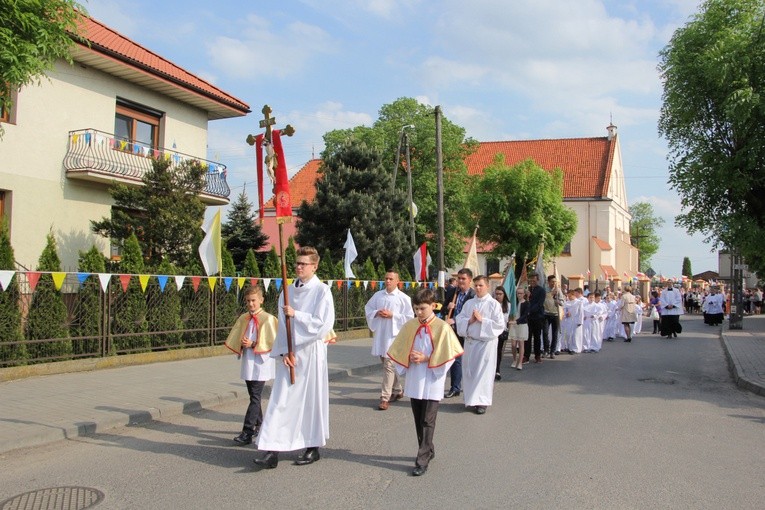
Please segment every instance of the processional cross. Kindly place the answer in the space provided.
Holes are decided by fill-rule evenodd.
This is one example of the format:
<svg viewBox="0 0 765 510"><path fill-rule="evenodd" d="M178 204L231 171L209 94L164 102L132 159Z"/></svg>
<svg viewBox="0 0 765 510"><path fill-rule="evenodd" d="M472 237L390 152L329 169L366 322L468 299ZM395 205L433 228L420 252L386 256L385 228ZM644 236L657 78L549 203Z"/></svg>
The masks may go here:
<svg viewBox="0 0 765 510"><path fill-rule="evenodd" d="M276 182L275 173L275 168L277 164L277 158L273 147L272 132L272 127L276 122L276 118L270 115L273 111L269 105L264 105L261 111L265 117L259 123L259 128L265 128L265 132L263 136L263 146L265 150L265 155L264 162L269 177L274 187ZM288 136L292 136L296 130L289 124L280 132ZM256 143L256 137L251 134L247 136L246 142L251 146Z"/></svg>

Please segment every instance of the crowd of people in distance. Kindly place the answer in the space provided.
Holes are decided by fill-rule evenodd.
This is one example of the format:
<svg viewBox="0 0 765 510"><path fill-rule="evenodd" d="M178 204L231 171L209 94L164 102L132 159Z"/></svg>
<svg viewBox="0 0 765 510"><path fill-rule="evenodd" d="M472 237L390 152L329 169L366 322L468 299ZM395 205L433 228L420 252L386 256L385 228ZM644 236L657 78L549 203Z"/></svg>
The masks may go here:
<svg viewBox="0 0 765 510"><path fill-rule="evenodd" d="M380 396L375 409L383 411L406 396L410 400L418 446L412 476L422 476L435 456L434 433L440 401L462 396L466 409L482 416L492 404L494 383L502 379L501 364L509 340L513 370L520 370L533 359L536 364L558 356L600 352L603 344L620 338L629 343L641 333L644 318L653 322L653 333L674 339L681 332L680 315L702 311L706 325L719 325L724 317L727 302L716 286L703 290L675 288L672 281L652 290L647 303L627 285L619 291L561 288L554 274L541 283L537 274L528 275L528 285L516 288L517 307L512 305L504 287L492 289L488 278L463 267L447 287L442 303L428 287L420 287L412 298L400 290L399 273L389 269L384 276L384 285L365 305L366 322L373 336L371 354L379 358L383 367ZM320 460L319 450L329 439L329 406L327 344L333 342L334 303L329 287L314 275L320 259L314 247L301 247L296 254L296 279L280 293L277 318L262 310L263 292L259 286L248 287L243 294L247 310L236 322L225 344L241 358L241 374L250 397L241 433L232 440L240 446L256 442L263 455L253 460L260 468L277 468L280 452L303 450L293 463L304 466ZM762 313L762 289L751 289L751 313ZM266 413L261 410L261 396L266 381L274 381Z"/></svg>

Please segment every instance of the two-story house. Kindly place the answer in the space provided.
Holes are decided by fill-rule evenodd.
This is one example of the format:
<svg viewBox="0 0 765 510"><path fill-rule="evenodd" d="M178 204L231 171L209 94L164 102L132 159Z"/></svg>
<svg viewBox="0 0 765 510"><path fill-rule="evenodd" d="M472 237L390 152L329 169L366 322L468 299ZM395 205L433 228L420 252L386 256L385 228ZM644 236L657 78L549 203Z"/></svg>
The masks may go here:
<svg viewBox="0 0 765 510"><path fill-rule="evenodd" d="M9 222L16 260L24 267L33 269L44 246L46 234L52 229L57 241L64 270L75 270L79 251L86 251L95 243L108 257L111 249L108 241L90 232L90 221L110 216L113 202L107 188L114 181L141 186L141 177L151 166L152 158L168 158L175 165L191 157L207 165L206 186L201 198L208 205L226 205L229 197L225 164L206 160L208 121L247 115L251 111L247 104L90 17L83 17L81 35L88 44L76 42L72 54L74 66L61 60L40 84L27 86L14 93L14 105L11 111L3 113L4 136L0 141L0 215Z"/></svg>

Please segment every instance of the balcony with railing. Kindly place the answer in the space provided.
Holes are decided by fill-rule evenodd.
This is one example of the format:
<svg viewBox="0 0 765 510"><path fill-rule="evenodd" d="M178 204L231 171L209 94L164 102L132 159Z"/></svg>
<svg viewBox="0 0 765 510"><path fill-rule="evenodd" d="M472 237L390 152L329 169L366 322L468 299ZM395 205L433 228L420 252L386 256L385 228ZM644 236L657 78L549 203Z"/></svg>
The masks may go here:
<svg viewBox="0 0 765 510"><path fill-rule="evenodd" d="M204 189L200 197L207 205L227 205L230 189L226 181L226 166L222 164L184 154L173 149L161 148L154 148L144 144L119 139L113 134L91 129L69 131L69 136L66 155L63 162L67 177L108 184L116 181L126 184L141 185L144 174L151 169L153 159L165 158L171 161L171 168L176 167L186 160L193 160L199 162L206 168Z"/></svg>

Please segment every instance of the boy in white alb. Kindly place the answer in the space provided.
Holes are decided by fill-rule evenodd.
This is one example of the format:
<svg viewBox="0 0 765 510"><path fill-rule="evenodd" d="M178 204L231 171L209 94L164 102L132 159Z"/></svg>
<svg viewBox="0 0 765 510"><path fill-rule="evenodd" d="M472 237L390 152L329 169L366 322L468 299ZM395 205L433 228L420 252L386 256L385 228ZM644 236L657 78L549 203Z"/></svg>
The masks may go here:
<svg viewBox="0 0 765 510"><path fill-rule="evenodd" d="M583 311L584 317L582 329L583 329L582 349L584 353L594 352L595 337L598 332L597 324L600 311L600 306L595 303L595 299L594 293L590 293L587 297L587 303L583 305Z"/></svg>
<svg viewBox="0 0 765 510"><path fill-rule="evenodd" d="M505 322L500 303L490 295L488 279L480 274L473 279L473 287L477 295L465 303L456 319L457 334L465 338L463 364L463 382L465 407L473 406L476 414L484 414L487 408L492 402L498 337L504 330Z"/></svg>
<svg viewBox="0 0 765 510"><path fill-rule="evenodd" d="M388 357L394 362L400 375L406 374L404 386L404 395L410 399L419 447L412 476L421 476L427 471L430 460L435 456L433 438L440 401L444 396L446 376L455 359L463 354L463 349L451 327L444 321L435 316L434 311L436 300L434 292L427 288L421 288L412 299L416 318L406 323L396 337L388 352Z"/></svg>

